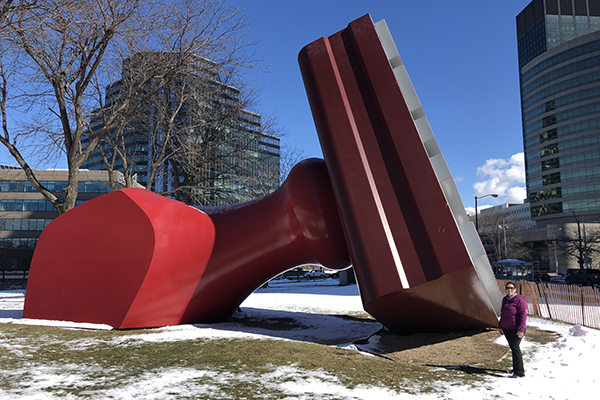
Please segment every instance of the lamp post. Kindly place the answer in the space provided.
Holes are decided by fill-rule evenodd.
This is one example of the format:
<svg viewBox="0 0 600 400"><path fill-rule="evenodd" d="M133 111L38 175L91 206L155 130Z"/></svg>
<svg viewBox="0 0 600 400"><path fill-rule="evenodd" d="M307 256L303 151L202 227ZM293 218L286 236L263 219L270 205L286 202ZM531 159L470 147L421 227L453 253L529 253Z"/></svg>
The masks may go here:
<svg viewBox="0 0 600 400"><path fill-rule="evenodd" d="M483 196L475 196L475 219L476 231L479 236L478 223L478 199L482 199L489 196L496 198L498 197L498 194L487 194Z"/></svg>

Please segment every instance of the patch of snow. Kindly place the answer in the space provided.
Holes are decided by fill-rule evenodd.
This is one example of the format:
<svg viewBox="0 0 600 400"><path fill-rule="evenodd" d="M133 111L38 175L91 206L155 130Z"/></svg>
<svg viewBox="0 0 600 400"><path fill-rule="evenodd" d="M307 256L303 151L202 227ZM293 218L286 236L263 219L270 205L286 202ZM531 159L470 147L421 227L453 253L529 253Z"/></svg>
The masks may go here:
<svg viewBox="0 0 600 400"><path fill-rule="evenodd" d="M558 341L542 345L524 339L523 344L526 372L526 378L511 379L501 376L486 375L482 384L468 385L441 383L438 392L423 394L409 388L401 393L376 385L348 388L336 377L323 371L308 371L293 365L266 368L264 373L235 374L228 371L181 368L168 368L150 371L120 384L116 388L100 393L85 388L97 383L97 375L94 366L82 371L79 366L44 366L11 378L22 380L21 390L9 393L0 390L0 399L68 399L101 397L107 399L172 399L192 397L228 398L226 387L243 384L258 388L253 393L254 398L269 398L269 393L278 392L281 398L324 399L421 399L430 400L453 399L470 400L493 399L590 399L595 397L599 380L595 367L600 356L600 331L578 325L572 325L539 318L529 318L527 325L558 333ZM379 323L362 318L349 318L336 315L365 315L356 285L338 286L333 279L321 281L271 281L268 288L260 288L240 305L246 318L262 322L254 327L233 320L223 324L203 324L166 327L116 336L107 343L116 347L130 345L140 342L158 342L203 339L241 338L259 340L297 340L331 343L356 352L351 340L370 336L382 327ZM95 329L111 329L107 326L56 321L27 320L22 318L24 295L22 291L0 291L0 323L49 325L68 328ZM27 344L18 341L7 347L0 338L0 352L8 351L19 354ZM73 387L84 389L81 397L70 396L69 391L49 393L46 388ZM290 323L290 329L278 330L267 329L270 323ZM86 340L72 342L75 347L93 346L95 342ZM456 368L456 382L461 382L461 370ZM501 336L496 342L506 346L506 340Z"/></svg>

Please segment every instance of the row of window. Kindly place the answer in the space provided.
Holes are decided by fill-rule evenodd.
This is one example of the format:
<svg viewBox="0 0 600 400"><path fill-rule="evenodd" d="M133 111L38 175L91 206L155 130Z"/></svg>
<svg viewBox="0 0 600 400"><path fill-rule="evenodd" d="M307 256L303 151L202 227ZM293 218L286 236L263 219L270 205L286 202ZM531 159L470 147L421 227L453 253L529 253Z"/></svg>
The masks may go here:
<svg viewBox="0 0 600 400"><path fill-rule="evenodd" d="M577 37L583 36L598 30L598 17L589 17L589 21L587 16L557 15L547 15L548 49L550 49L559 45L567 42Z"/></svg>
<svg viewBox="0 0 600 400"><path fill-rule="evenodd" d="M528 157L528 166L527 171L531 175L559 167L560 166L565 167L573 165L580 165L584 163L592 163L600 161L600 150L596 148L596 149L585 152L581 152L562 156L553 160L559 159L558 163L551 160L545 160L539 163L533 162L539 157ZM542 156L555 154L559 152L558 147L561 144L555 144L544 147L541 152Z"/></svg>
<svg viewBox="0 0 600 400"><path fill-rule="evenodd" d="M0 200L0 211L35 212L55 212L56 210L54 206L47 200L34 200L14 199L9 200ZM85 200L76 200L76 206L82 204Z"/></svg>
<svg viewBox="0 0 600 400"><path fill-rule="evenodd" d="M0 184L0 192L38 192L29 181L2 181ZM107 193L111 191L108 182L90 181L80 181L78 184L78 193ZM68 181L40 181L41 184L53 193L61 193L68 185Z"/></svg>
<svg viewBox="0 0 600 400"><path fill-rule="evenodd" d="M0 219L0 231L42 231L53 219Z"/></svg>
<svg viewBox="0 0 600 400"><path fill-rule="evenodd" d="M589 163L596 162L600 161L600 151L598 149L591 151L582 153L572 154L567 156L561 157L561 166L566 167L572 165L580 165L584 163Z"/></svg>
<svg viewBox="0 0 600 400"><path fill-rule="evenodd" d="M539 130L555 124L586 116L600 113L600 102L597 103L589 104L573 108L553 114L536 121L525 127L524 132L526 137Z"/></svg>
<svg viewBox="0 0 600 400"><path fill-rule="evenodd" d="M554 66L573 59L582 55L586 55L593 52L600 50L600 39L592 42L586 43L568 50L566 50L541 62L522 75L522 82L526 83L540 73Z"/></svg>
<svg viewBox="0 0 600 400"><path fill-rule="evenodd" d="M541 190L538 192L530 194L530 200L532 203L541 202L547 200L558 198L562 197L562 190L561 186L556 188Z"/></svg>
<svg viewBox="0 0 600 400"><path fill-rule="evenodd" d="M259 138L260 142L261 142L272 145L276 147L279 147L280 145L280 139L278 138L266 136L260 136Z"/></svg>
<svg viewBox="0 0 600 400"><path fill-rule="evenodd" d="M557 129L552 129L544 132L539 135L539 140L540 144L549 141L553 140L558 138L558 133Z"/></svg>
<svg viewBox="0 0 600 400"><path fill-rule="evenodd" d="M559 151L559 144L557 143L553 143L553 144L546 146L542 147L540 150L540 156L543 157L550 156L558 153Z"/></svg>
<svg viewBox="0 0 600 400"><path fill-rule="evenodd" d="M510 215L516 215L524 213L529 214L529 207L526 207L523 206L519 207L510 207L508 212L505 214Z"/></svg>
<svg viewBox="0 0 600 400"><path fill-rule="evenodd" d="M587 149L600 146L600 134L593 134L556 143L540 148L539 152L530 151L527 155L527 159L528 165L533 165L533 162L543 156L555 154L558 152L564 152L582 149ZM578 162L595 161L600 152L596 149L570 156L572 160L577 160ZM558 150L554 151L552 149L556 146L558 146ZM566 163L562 165L568 165L570 162L565 159Z"/></svg>
<svg viewBox="0 0 600 400"><path fill-rule="evenodd" d="M531 215L534 219L534 217L539 217L545 215L555 214L563 212L563 203L558 202L556 203L552 203L536 206L531 208Z"/></svg>
<svg viewBox="0 0 600 400"><path fill-rule="evenodd" d="M564 141L559 143L559 145L562 151L567 151L585 148L596 146L600 145L600 134L593 134Z"/></svg>
<svg viewBox="0 0 600 400"><path fill-rule="evenodd" d="M576 122L556 128L556 137L554 138L559 138L574 135L581 133L585 133L600 130L600 117L592 119ZM540 144L540 135L536 135L531 138L526 140L525 144L526 150L528 153L536 146ZM552 130L551 135L555 134Z"/></svg>
<svg viewBox="0 0 600 400"><path fill-rule="evenodd" d="M563 202L563 206L564 210L572 210L581 212L594 211L600 209L600 199L582 199L580 200L572 200L567 202Z"/></svg>
<svg viewBox="0 0 600 400"><path fill-rule="evenodd" d="M279 158L280 151L280 147L275 145L260 143L259 146L259 150L265 152L272 154L276 156Z"/></svg>
<svg viewBox="0 0 600 400"><path fill-rule="evenodd" d="M560 166L560 159L559 157L547 160L542 160L540 163L541 171L543 172L559 168Z"/></svg>
<svg viewBox="0 0 600 400"><path fill-rule="evenodd" d="M600 175L600 166L593 166L591 167L585 167L577 169L569 170L561 172L561 181L566 182L587 179L598 178Z"/></svg>
<svg viewBox="0 0 600 400"><path fill-rule="evenodd" d="M600 86L596 86L582 90L559 97L554 100L549 101L536 107L524 114L524 121L526 123L543 114L554 109L569 106L569 105L599 98L600 96Z"/></svg>
<svg viewBox="0 0 600 400"><path fill-rule="evenodd" d="M563 183L580 180L597 178L600 174L600 166L594 166L590 167L586 167L548 174L540 177L529 179L529 186L530 190L538 187L551 185L559 183Z"/></svg>
<svg viewBox="0 0 600 400"><path fill-rule="evenodd" d="M553 81L584 70L600 66L600 55L599 55L569 64L551 71L537 78L523 87L521 97L525 97L534 91L546 84Z"/></svg>
<svg viewBox="0 0 600 400"><path fill-rule="evenodd" d="M532 95L522 101L522 109L525 110L544 100L555 96L560 93L586 85L592 84L600 81L600 75L599 71L595 70L583 75L579 76L559 82Z"/></svg>
<svg viewBox="0 0 600 400"><path fill-rule="evenodd" d="M600 193L600 182L589 182L585 183L571 186L566 186L562 188L562 197L568 197L581 196L583 195Z"/></svg>
<svg viewBox="0 0 600 400"><path fill-rule="evenodd" d="M38 239L36 238L2 238L0 241L0 248L17 249L35 249Z"/></svg>

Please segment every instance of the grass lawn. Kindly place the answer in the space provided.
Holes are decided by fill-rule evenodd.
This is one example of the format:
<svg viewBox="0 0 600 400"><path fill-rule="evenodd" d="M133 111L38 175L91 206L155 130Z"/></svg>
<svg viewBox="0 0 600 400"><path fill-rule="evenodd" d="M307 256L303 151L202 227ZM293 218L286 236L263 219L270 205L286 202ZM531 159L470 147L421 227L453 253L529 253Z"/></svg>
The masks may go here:
<svg viewBox="0 0 600 400"><path fill-rule="evenodd" d="M186 340L160 340L161 329L122 331L100 331L0 323L0 399L40 395L32 398L198 398L227 399L258 398L272 399L286 398L309 386L313 393L321 391L324 397L302 397L307 398L347 398L348 393L356 393L365 388L380 390L382 395L391 393L434 394L444 385L479 385L486 375L510 369L510 357L504 357L507 349L492 343L499 336L495 331L469 332L459 334L398 336L384 333L378 336L374 348L365 341L357 346L367 350L377 348L377 356L327 344L271 339L217 339L197 338ZM553 338L533 328L527 333L530 340L547 341Z"/></svg>

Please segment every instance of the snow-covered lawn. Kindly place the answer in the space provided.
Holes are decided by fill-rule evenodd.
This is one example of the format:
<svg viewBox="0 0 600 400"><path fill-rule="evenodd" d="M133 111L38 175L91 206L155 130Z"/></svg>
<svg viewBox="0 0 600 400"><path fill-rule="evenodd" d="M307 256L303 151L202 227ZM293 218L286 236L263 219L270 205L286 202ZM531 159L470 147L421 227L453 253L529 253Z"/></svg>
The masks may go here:
<svg viewBox="0 0 600 400"><path fill-rule="evenodd" d="M530 319L528 325L555 332L559 335L558 341L542 345L525 340L523 346L526 363L526 378L512 379L502 376L485 375L476 385L460 385L460 380L467 375L458 369L453 384L441 380L437 393L400 392L378 384L346 387L339 378L321 370L315 371L303 369L292 363L286 366L266 366L264 372L233 373L225 371L179 367L152 369L100 394L91 390L77 397L65 392L55 391L62 386L86 388L97 383L97 372L90 366L83 370L77 365L38 365L29 375L27 385L17 390L0 388L0 399L77 399L81 398L134 399L228 398L222 388L229 385L259 385L264 391L254 391L255 398L268 398L274 390L290 399L474 399L597 399L600 353L600 331L541 319ZM149 330L122 332L109 340L108 345L117 347L136 342L154 343L231 338L290 340L326 343L355 352L351 341L367 337L380 329L381 324L358 318L337 318L331 315L364 315L356 285L338 286L336 281L330 279L321 281L296 282L272 281L270 287L257 290L241 306L248 319L256 318L263 322L255 327L233 323L206 325L186 325ZM0 291L0 323L43 325L90 329L111 329L105 326L51 321L24 320L22 316L24 296L22 291ZM7 340L0 332L0 355L17 352L27 344ZM268 329L264 323L271 320L275 323L290 321L290 329ZM0 359L0 374L13 374L12 379L19 379L18 372L7 368ZM77 347L94 346L91 342L78 342ZM501 337L498 343L505 343Z"/></svg>

